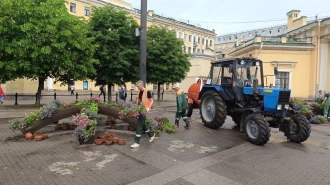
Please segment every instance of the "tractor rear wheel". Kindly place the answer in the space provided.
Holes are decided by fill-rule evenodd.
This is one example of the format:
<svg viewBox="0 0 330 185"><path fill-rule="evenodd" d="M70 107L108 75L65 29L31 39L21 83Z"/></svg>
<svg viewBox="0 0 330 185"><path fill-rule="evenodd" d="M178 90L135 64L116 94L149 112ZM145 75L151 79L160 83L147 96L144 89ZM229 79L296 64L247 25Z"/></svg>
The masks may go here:
<svg viewBox="0 0 330 185"><path fill-rule="evenodd" d="M309 138L311 131L311 127L306 117L300 114L295 114L297 115L292 115L291 118L293 120L289 121L289 122L286 128L285 134L287 137L291 142L300 143L305 141Z"/></svg>
<svg viewBox="0 0 330 185"><path fill-rule="evenodd" d="M193 110L193 104L188 104L187 115L187 117L191 117Z"/></svg>
<svg viewBox="0 0 330 185"><path fill-rule="evenodd" d="M202 120L205 126L209 128L216 129L220 128L224 123L226 119L226 115L227 113L226 109L226 105L224 101L217 92L213 91L206 91L203 95L201 99L200 109L201 115Z"/></svg>
<svg viewBox="0 0 330 185"><path fill-rule="evenodd" d="M263 116L259 114L250 114L250 115L246 117L245 121L246 131L247 140L252 143L256 145L262 145L266 144L269 140L270 134L270 129L268 124L265 120Z"/></svg>

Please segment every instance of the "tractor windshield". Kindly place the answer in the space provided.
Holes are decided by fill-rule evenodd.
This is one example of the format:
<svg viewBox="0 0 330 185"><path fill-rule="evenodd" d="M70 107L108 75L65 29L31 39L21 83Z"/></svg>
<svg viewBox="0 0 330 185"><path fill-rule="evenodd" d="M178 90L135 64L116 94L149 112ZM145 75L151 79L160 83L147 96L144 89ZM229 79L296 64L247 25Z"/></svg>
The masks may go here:
<svg viewBox="0 0 330 185"><path fill-rule="evenodd" d="M240 60L236 65L236 85L239 86L252 86L253 79L258 79L258 85L263 87L261 75L261 62L253 60Z"/></svg>

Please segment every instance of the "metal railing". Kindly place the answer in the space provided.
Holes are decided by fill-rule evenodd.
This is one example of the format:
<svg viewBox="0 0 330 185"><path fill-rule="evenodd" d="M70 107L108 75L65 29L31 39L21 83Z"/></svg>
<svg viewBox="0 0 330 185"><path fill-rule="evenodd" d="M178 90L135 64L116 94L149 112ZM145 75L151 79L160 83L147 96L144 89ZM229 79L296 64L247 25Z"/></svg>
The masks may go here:
<svg viewBox="0 0 330 185"><path fill-rule="evenodd" d="M21 97L25 97L30 96L28 97L35 96L36 104L37 102L38 96L37 92L35 95L25 95L23 94L21 95L17 93L13 94L15 95L5 95L8 97L14 97L15 102L14 105L18 105L18 98ZM41 95L41 97L54 97L54 101L55 100L59 97L73 96L71 95L59 95L55 93L52 95ZM95 96L99 96L96 94L93 94L92 92L89 94L78 94L78 92L75 93L77 94L73 95L76 97L76 101L77 101L79 97L84 96L88 96L93 97L93 95ZM131 90L130 95L130 101L133 101L133 95L138 95L136 94L138 93L134 94ZM116 98L115 101L118 102L119 98L118 92L117 92L114 94ZM103 101L106 102L106 99L107 95L103 94ZM161 98L163 101L164 95L164 91L162 91L161 94ZM154 97L154 93L152 91L152 97ZM111 96L113 95L112 93Z"/></svg>

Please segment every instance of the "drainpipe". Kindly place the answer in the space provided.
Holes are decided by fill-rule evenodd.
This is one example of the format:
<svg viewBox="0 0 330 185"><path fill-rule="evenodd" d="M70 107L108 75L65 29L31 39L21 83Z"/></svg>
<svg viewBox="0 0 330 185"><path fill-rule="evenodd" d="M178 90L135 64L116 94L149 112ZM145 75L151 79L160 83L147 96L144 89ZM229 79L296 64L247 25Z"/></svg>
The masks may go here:
<svg viewBox="0 0 330 185"><path fill-rule="evenodd" d="M317 54L316 69L316 88L315 95L316 95L319 89L320 73L320 50L321 52L320 47L320 26L321 20L318 20L318 29L317 44L317 51L316 56Z"/></svg>

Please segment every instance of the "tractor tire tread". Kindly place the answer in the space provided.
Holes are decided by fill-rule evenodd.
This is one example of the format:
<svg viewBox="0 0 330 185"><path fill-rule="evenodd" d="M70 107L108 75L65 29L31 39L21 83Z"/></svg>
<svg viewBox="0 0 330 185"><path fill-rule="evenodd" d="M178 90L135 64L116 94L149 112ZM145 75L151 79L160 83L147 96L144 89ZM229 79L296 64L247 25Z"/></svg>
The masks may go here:
<svg viewBox="0 0 330 185"><path fill-rule="evenodd" d="M201 99L202 100L201 102L200 109L202 108L202 103L203 99L207 96L212 96L215 102L216 108L215 117L212 121L208 122L207 123L203 117L202 111L200 110L202 120L205 126L212 129L217 129L221 127L225 122L226 119L227 109L226 105L224 101L217 92L213 91L208 91L204 93Z"/></svg>
<svg viewBox="0 0 330 185"><path fill-rule="evenodd" d="M300 143L305 141L309 138L311 131L311 127L306 117L300 114L296 114L290 117L296 122L297 120L301 124L297 123L299 126L299 131L301 132L296 135L291 135L288 129L286 135L288 139L292 142L296 143Z"/></svg>
<svg viewBox="0 0 330 185"><path fill-rule="evenodd" d="M257 138L255 139L249 137L247 130L246 131L246 136L248 141L256 145L260 145L259 146L266 144L269 141L271 129L270 130L268 122L266 122L263 116L259 114L251 114L246 117L244 125L246 126L248 122L248 121L253 120L258 124L259 130L259 134Z"/></svg>

